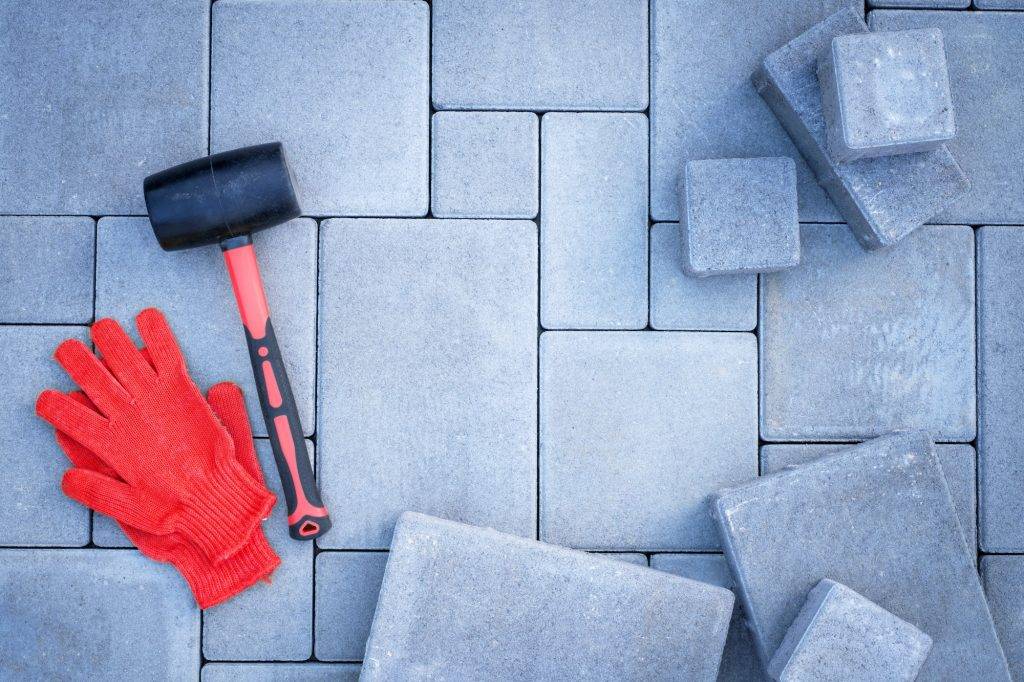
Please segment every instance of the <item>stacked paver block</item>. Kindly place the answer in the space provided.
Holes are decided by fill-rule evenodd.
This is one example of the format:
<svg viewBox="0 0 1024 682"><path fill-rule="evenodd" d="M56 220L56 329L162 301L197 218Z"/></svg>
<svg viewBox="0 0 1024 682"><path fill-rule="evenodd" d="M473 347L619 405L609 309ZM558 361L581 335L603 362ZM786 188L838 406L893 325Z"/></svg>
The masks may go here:
<svg viewBox="0 0 1024 682"><path fill-rule="evenodd" d="M280 682L285 679L289 682L358 682L360 665L356 664L300 663L208 663L202 667L201 682Z"/></svg>
<svg viewBox="0 0 1024 682"><path fill-rule="evenodd" d="M409 512L398 521L364 661L362 680L423 679L520 679L715 680L733 605L733 595L728 590L622 562Z"/></svg>
<svg viewBox="0 0 1024 682"><path fill-rule="evenodd" d="M323 661L362 660L388 556L386 552L322 552L317 556L316 573L316 658Z"/></svg>
<svg viewBox="0 0 1024 682"><path fill-rule="evenodd" d="M1001 556L992 555L981 558L981 572L986 595L1011 673L1015 679L1024 679L1024 592L1020 589L1024 581L1024 556L1016 555L1011 556L1007 555Z"/></svg>

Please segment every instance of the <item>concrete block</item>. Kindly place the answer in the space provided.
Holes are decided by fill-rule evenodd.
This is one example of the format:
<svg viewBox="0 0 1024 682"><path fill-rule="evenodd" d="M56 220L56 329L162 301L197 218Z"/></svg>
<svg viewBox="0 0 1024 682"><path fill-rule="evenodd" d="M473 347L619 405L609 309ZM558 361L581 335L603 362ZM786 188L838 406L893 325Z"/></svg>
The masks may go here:
<svg viewBox="0 0 1024 682"><path fill-rule="evenodd" d="M803 607L790 627L768 667L773 679L786 682L847 679L914 682L932 646L932 639L913 625L901 619L847 587L828 579L824 579L811 590Z"/></svg>
<svg viewBox="0 0 1024 682"><path fill-rule="evenodd" d="M757 476L756 352L751 334L648 332L546 332L541 336L540 411L541 539L552 543L588 549L677 551L716 550L720 545L706 504L709 493Z"/></svg>
<svg viewBox="0 0 1024 682"><path fill-rule="evenodd" d="M316 563L316 658L323 661L344 660L362 660L388 556L385 552L323 552L318 555Z"/></svg>
<svg viewBox="0 0 1024 682"><path fill-rule="evenodd" d="M848 163L835 163L827 154L826 127L816 69L817 58L837 35L868 32L859 10L847 9L831 16L766 57L753 79L758 91L778 117L863 246L868 249L877 249L895 244L967 191L970 185L964 172L946 147L927 152L869 159Z"/></svg>
<svg viewBox="0 0 1024 682"><path fill-rule="evenodd" d="M437 109L524 109L538 111L563 110L644 110L648 101L647 1L641 0L580 0L568 3L557 0L530 0L512 5L502 0L436 0L432 5L432 98Z"/></svg>
<svg viewBox="0 0 1024 682"><path fill-rule="evenodd" d="M640 566L647 567L649 564L647 556L641 553L627 552L609 552L600 554L600 556L611 558Z"/></svg>
<svg viewBox="0 0 1024 682"><path fill-rule="evenodd" d="M362 682L399 679L597 679L640 680L663 679L714 680L733 607L733 596L728 590L592 555L414 513L405 513L397 525L362 672Z"/></svg>
<svg viewBox="0 0 1024 682"><path fill-rule="evenodd" d="M898 429L917 428L929 431L938 441L967 442L975 436L974 246L972 229L964 226L927 226L909 236L897 250L863 252L844 225L803 225L802 230L802 260L800 268L762 276L760 292L761 434L765 440L796 441L860 440Z"/></svg>
<svg viewBox="0 0 1024 682"><path fill-rule="evenodd" d="M798 467L787 469L717 494L712 503L728 560L762 661L767 661L778 648L811 589L825 576L844 584L930 635L934 645L921 670L921 679L1010 680L975 567L975 556L967 546L930 440L922 431L887 435Z"/></svg>
<svg viewBox="0 0 1024 682"><path fill-rule="evenodd" d="M361 665L356 664L298 663L209 663L202 667L201 682L358 682Z"/></svg>
<svg viewBox="0 0 1024 682"><path fill-rule="evenodd" d="M905 8L926 9L930 8L965 9L971 6L971 0L867 0L867 6L871 8L887 7L890 8ZM976 5L987 0L975 0Z"/></svg>
<svg viewBox="0 0 1024 682"><path fill-rule="evenodd" d="M800 259L800 231L797 213L797 195L795 167L790 157L749 159L723 159L688 161L680 184L680 230L684 271L693 276L726 275L776 271L796 266Z"/></svg>
<svg viewBox="0 0 1024 682"><path fill-rule="evenodd" d="M382 215L423 216L428 210L429 94L429 9L425 3L384 1L313 3L296 0L222 0L214 6L211 101L212 144L215 152L277 139L284 143L295 177L300 204L307 215Z"/></svg>
<svg viewBox="0 0 1024 682"><path fill-rule="evenodd" d="M1009 10L1018 9L1024 9L1024 0L974 0L975 9L990 10L1005 9Z"/></svg>
<svg viewBox="0 0 1024 682"><path fill-rule="evenodd" d="M647 325L648 272L647 167L646 153L647 119L642 114L553 113L542 118L541 227L541 322L545 328L600 329L641 329Z"/></svg>
<svg viewBox="0 0 1024 682"><path fill-rule="evenodd" d="M436 217L476 218L534 218L538 212L539 136L539 120L535 114L527 112L438 112L432 116L431 195L432 214Z"/></svg>
<svg viewBox="0 0 1024 682"><path fill-rule="evenodd" d="M532 537L536 527L537 272L538 245L536 224L526 221L419 220L332 220L322 223L320 240L318 438L321 492L336 521L333 530L318 541L323 548L387 549L395 520L403 510L420 510Z"/></svg>
<svg viewBox="0 0 1024 682"><path fill-rule="evenodd" d="M981 561L981 571L985 592L1011 673L1016 680L1024 677L1024 595L1020 588L1024 580L1024 556L984 556Z"/></svg>

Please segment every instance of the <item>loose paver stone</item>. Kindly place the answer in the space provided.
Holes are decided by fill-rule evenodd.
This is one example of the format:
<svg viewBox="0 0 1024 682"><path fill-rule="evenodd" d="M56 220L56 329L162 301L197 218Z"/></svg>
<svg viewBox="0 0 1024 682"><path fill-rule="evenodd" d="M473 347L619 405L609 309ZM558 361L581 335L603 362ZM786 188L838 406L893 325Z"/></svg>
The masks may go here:
<svg viewBox="0 0 1024 682"><path fill-rule="evenodd" d="M318 555L316 565L316 658L320 660L361 660L373 617L388 555L384 552L323 552Z"/></svg>
<svg viewBox="0 0 1024 682"><path fill-rule="evenodd" d="M1021 590L1021 586L1024 582L1024 557L1019 556L984 556L981 561L981 571L986 595L995 623L1012 674L1015 679L1024 679L1024 594Z"/></svg>
<svg viewBox="0 0 1024 682"><path fill-rule="evenodd" d="M201 682L358 682L360 668L360 664L292 663L210 663L202 667Z"/></svg>

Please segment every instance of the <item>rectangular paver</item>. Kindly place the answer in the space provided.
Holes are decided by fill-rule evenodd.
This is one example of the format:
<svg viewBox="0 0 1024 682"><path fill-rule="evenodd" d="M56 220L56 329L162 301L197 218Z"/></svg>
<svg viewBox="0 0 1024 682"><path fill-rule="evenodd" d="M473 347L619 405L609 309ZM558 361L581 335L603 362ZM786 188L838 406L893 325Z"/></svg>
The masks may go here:
<svg viewBox="0 0 1024 682"><path fill-rule="evenodd" d="M905 8L926 9L930 8L941 9L967 9L971 4L971 0L867 0L867 6L874 8L878 7L895 8ZM979 6L986 0L975 0L975 5Z"/></svg>
<svg viewBox="0 0 1024 682"><path fill-rule="evenodd" d="M1021 590L1021 586L1024 582L1024 556L984 556L981 561L981 571L985 592L1010 670L1015 679L1024 678L1024 594Z"/></svg>
<svg viewBox="0 0 1024 682"><path fill-rule="evenodd" d="M1009 9L1024 9L1024 0L974 0L974 8L986 10Z"/></svg>
<svg viewBox="0 0 1024 682"><path fill-rule="evenodd" d="M358 682L360 668L360 664L300 663L208 663L202 667L201 682Z"/></svg>
<svg viewBox="0 0 1024 682"><path fill-rule="evenodd" d="M388 556L387 552L321 552L316 559L316 658L324 661L361 660L373 618Z"/></svg>

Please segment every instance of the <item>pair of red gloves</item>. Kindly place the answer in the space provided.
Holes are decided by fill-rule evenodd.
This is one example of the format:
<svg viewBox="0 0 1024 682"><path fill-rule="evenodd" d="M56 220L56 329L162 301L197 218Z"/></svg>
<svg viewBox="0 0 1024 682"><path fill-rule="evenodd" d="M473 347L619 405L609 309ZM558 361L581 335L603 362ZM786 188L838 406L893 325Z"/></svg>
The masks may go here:
<svg viewBox="0 0 1024 682"><path fill-rule="evenodd" d="M114 319L97 321L90 332L102 361L79 340L67 339L56 350L55 357L83 392L67 394L50 389L39 395L36 412L56 428L56 440L74 465L63 477L62 487L66 495L98 512L113 517L145 556L172 564L186 580L201 608L211 607L269 576L281 562L264 537L260 524L275 503L275 496L266 489L255 452L245 404L239 387L229 382L214 385L205 398L188 375L185 361L164 316L157 309L146 309L135 318L145 349L141 351Z"/></svg>

